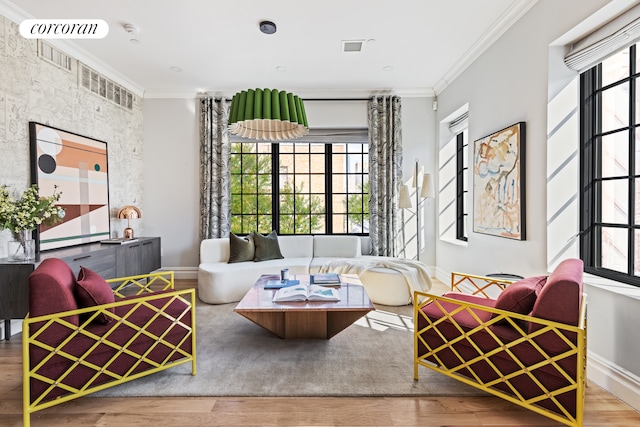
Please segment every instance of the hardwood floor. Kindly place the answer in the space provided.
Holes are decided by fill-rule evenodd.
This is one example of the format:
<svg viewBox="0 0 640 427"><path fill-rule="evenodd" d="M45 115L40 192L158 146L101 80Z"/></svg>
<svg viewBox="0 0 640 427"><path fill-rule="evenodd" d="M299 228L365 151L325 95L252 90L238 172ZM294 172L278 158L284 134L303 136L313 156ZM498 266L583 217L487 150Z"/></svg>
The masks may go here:
<svg viewBox="0 0 640 427"><path fill-rule="evenodd" d="M224 397L164 398L99 398L83 397L70 402L32 414L32 427L109 426L360 426L560 426L560 424L495 397L450 397L406 398L402 397L350 398L243 398ZM22 426L22 414L21 341L17 335L11 341L0 341L0 426ZM625 426L640 425L640 414L594 384L588 383L586 397L585 426ZM176 284L178 288L194 286L194 281L182 281Z"/></svg>

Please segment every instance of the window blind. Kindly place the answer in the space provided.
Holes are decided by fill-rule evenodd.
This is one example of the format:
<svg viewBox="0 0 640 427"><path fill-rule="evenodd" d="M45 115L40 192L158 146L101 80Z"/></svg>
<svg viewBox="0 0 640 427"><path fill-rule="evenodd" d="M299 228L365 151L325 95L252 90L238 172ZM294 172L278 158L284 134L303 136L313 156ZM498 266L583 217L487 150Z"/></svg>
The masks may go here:
<svg viewBox="0 0 640 427"><path fill-rule="evenodd" d="M575 42L570 50L565 56L564 63L571 69L581 73L589 69L620 49L630 46L640 40L640 5L637 5L600 27L583 38Z"/></svg>
<svg viewBox="0 0 640 427"><path fill-rule="evenodd" d="M449 129L452 133L456 135L468 128L468 111L460 116L453 120L449 124Z"/></svg>

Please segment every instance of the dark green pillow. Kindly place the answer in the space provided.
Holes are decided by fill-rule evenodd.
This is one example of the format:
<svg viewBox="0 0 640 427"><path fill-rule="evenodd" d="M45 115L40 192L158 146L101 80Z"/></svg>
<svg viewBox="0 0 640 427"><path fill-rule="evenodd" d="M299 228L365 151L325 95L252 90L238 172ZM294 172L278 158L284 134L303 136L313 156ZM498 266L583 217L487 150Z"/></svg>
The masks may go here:
<svg viewBox="0 0 640 427"><path fill-rule="evenodd" d="M280 259L284 258L280 250L276 232L272 231L268 236L264 236L256 232L252 232L253 239L255 243L255 255L253 260L257 262L274 259Z"/></svg>
<svg viewBox="0 0 640 427"><path fill-rule="evenodd" d="M230 233L229 238L230 250L230 254L228 263L233 263L250 261L254 261L255 251L255 244L252 235L248 235L247 237L243 238Z"/></svg>

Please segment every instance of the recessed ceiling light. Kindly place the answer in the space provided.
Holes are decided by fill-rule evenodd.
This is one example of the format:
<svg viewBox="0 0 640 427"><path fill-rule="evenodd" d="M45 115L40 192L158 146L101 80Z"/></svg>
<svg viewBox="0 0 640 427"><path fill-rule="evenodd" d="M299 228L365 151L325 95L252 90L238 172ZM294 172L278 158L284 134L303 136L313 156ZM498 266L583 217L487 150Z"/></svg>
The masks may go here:
<svg viewBox="0 0 640 427"><path fill-rule="evenodd" d="M180 72L183 70L180 67L176 66L172 66L171 65L170 70L176 72Z"/></svg>
<svg viewBox="0 0 640 427"><path fill-rule="evenodd" d="M130 38L130 43L134 44L138 44L141 42L137 39L133 38L131 40Z"/></svg>
<svg viewBox="0 0 640 427"><path fill-rule="evenodd" d="M385 66L383 68L384 71L392 71L394 67L389 65Z"/></svg>
<svg viewBox="0 0 640 427"><path fill-rule="evenodd" d="M286 71L286 68L283 66L278 66L277 65L276 70L282 72Z"/></svg>

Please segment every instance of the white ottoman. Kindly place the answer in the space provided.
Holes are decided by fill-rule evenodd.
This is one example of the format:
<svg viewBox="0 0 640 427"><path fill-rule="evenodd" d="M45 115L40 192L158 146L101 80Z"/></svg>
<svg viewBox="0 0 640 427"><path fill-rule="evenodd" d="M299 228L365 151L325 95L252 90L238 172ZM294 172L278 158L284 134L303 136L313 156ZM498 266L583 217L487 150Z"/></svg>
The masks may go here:
<svg viewBox="0 0 640 427"><path fill-rule="evenodd" d="M359 275L360 281L365 288L369 297L373 303L390 306L401 306L410 304L412 299L411 293L403 275L397 271L389 268L379 267L373 267L362 271Z"/></svg>

